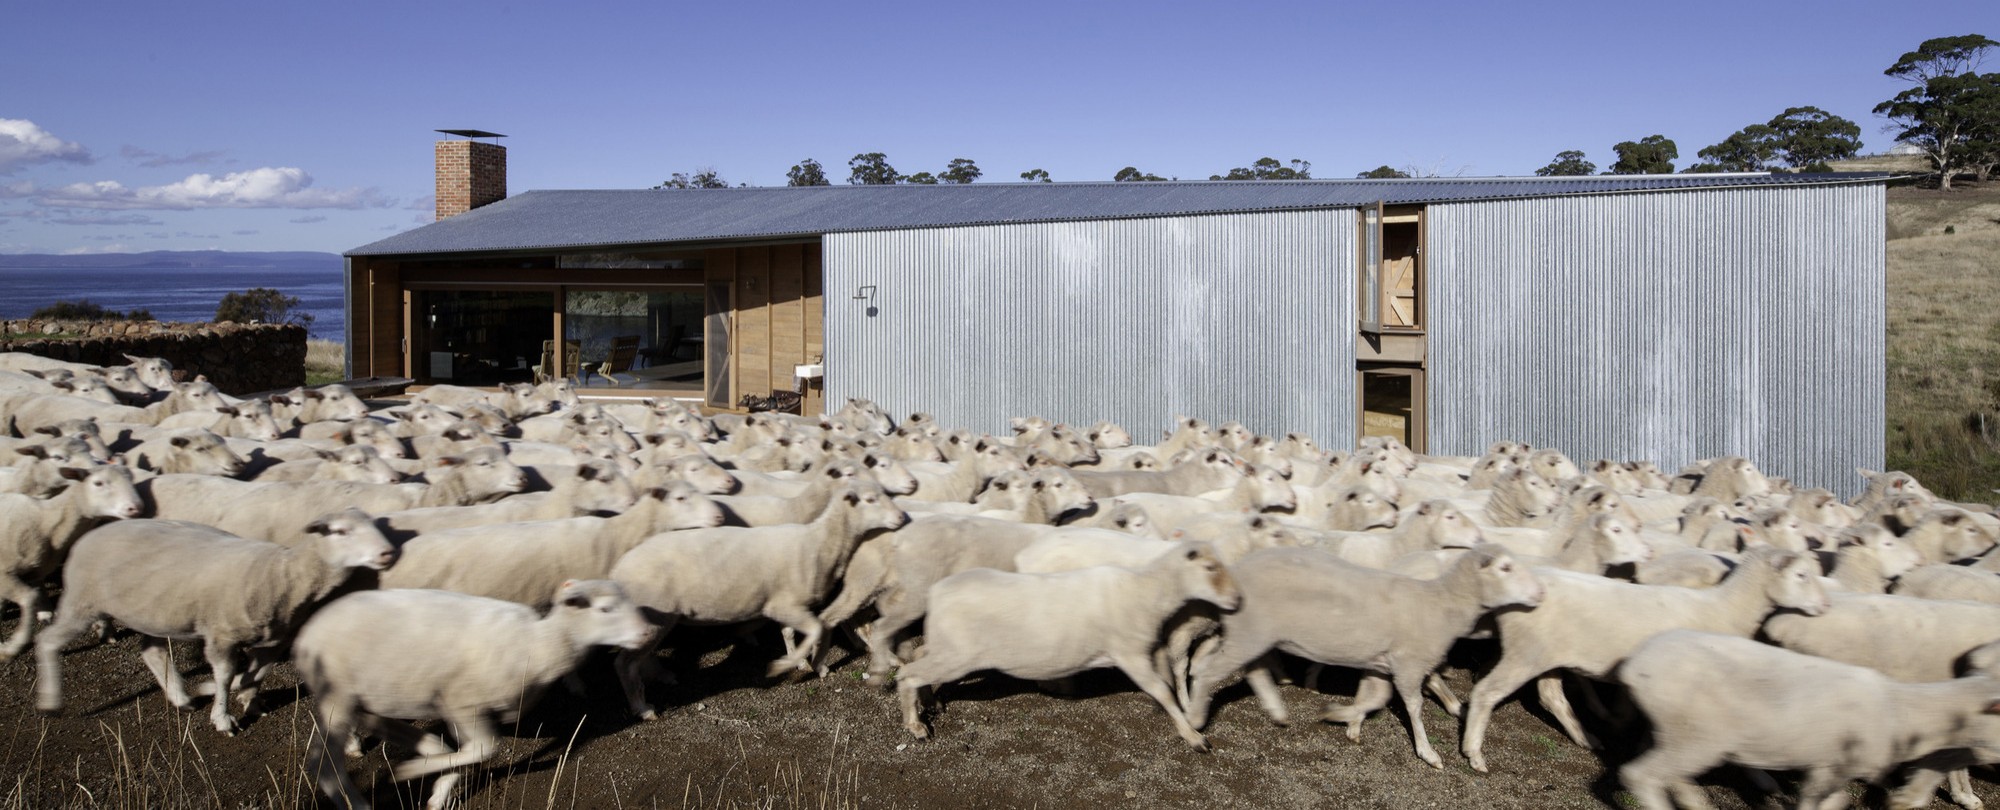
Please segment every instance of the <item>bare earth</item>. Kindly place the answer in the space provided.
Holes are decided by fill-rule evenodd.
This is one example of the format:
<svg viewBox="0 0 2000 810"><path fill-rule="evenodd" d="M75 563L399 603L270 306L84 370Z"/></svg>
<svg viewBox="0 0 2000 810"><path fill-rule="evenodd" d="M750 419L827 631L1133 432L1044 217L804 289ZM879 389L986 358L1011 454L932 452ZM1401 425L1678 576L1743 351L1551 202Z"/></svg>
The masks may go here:
<svg viewBox="0 0 2000 810"><path fill-rule="evenodd" d="M1426 719L1447 766L1435 771L1415 758L1400 714L1371 718L1359 744L1347 742L1339 727L1312 722L1328 698L1295 685L1284 687L1296 726L1271 726L1240 683L1221 692L1208 755L1191 751L1173 733L1163 712L1113 670L1084 677L1075 697L1046 695L1027 683L992 675L947 688L931 741L916 742L901 727L892 696L860 678L862 661L846 660L827 680L760 681L762 666L778 654L774 632L766 647L739 643L727 633L693 637L669 663L684 683L652 689L663 719L641 724L627 719L605 656L586 665L587 699L556 689L514 731L483 777L472 780L466 807L1042 807L1460 807L1535 808L1631 806L1616 784L1615 767L1643 749L1643 725L1591 724L1612 749L1601 756L1572 745L1539 711L1512 701L1497 714L1487 749L1495 774L1473 774L1455 750L1459 724L1430 701ZM81 642L65 656L68 711L52 720L32 711L33 668L23 659L0 668L0 771L6 807L312 807L316 799L300 768L311 727L310 703L282 668L265 700L266 714L233 739L210 728L202 701L189 713L167 707L127 636L102 646ZM429 785L389 783L379 746L372 745L353 771L380 807L420 807ZM1779 807L1775 800L1756 795L1730 770L1712 776L1710 794L1720 807ZM1455 665L1483 667L1492 646L1462 644ZM1353 680L1331 674L1321 688L1344 701ZM1455 667L1449 680L1462 697L1469 693L1471 674ZM200 670L194 649L180 649L183 672ZM2000 793L1982 781L1981 795L1994 802Z"/></svg>

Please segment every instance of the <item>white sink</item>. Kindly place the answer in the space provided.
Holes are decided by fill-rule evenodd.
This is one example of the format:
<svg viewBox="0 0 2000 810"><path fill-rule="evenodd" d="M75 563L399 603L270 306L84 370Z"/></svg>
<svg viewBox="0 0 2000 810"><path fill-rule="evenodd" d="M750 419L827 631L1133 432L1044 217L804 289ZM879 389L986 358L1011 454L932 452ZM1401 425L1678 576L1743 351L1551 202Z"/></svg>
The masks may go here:
<svg viewBox="0 0 2000 810"><path fill-rule="evenodd" d="M808 379L813 379L822 378L824 374L824 368L823 363L814 363L816 364L798 365L795 366L795 378Z"/></svg>

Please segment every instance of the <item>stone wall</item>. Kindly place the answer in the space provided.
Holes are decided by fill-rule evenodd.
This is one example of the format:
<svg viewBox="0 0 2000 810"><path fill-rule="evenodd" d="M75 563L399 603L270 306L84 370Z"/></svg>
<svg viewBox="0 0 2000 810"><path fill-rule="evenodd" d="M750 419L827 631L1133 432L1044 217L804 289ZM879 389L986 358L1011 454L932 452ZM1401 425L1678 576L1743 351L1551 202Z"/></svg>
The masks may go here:
<svg viewBox="0 0 2000 810"><path fill-rule="evenodd" d="M299 325L101 321L22 320L0 321L0 351L24 352L62 360L108 366L126 363L125 355L163 358L172 363L177 381L203 376L225 393L235 395L300 386L305 383L306 328Z"/></svg>

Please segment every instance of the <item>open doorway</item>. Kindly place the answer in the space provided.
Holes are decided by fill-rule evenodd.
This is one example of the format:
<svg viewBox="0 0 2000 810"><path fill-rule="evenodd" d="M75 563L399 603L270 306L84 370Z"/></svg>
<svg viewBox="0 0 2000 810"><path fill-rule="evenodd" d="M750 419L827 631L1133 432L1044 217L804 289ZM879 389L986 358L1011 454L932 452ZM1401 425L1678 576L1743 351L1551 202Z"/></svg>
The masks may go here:
<svg viewBox="0 0 2000 810"><path fill-rule="evenodd" d="M1419 453L1426 452L1424 369L1414 366L1388 365L1384 366L1363 366L1358 373L1359 406L1360 412L1359 437L1377 436L1392 437Z"/></svg>

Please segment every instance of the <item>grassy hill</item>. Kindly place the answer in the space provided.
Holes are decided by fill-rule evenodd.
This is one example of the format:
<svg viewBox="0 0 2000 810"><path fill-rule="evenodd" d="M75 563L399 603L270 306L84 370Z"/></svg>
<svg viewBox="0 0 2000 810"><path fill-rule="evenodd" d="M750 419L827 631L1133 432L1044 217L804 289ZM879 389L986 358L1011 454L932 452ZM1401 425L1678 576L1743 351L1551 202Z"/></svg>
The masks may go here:
<svg viewBox="0 0 2000 810"><path fill-rule="evenodd" d="M2000 183L1967 184L1949 193L1900 186L1887 191L1887 460L1889 468L1906 470L1945 497L1991 503L2000 484Z"/></svg>

